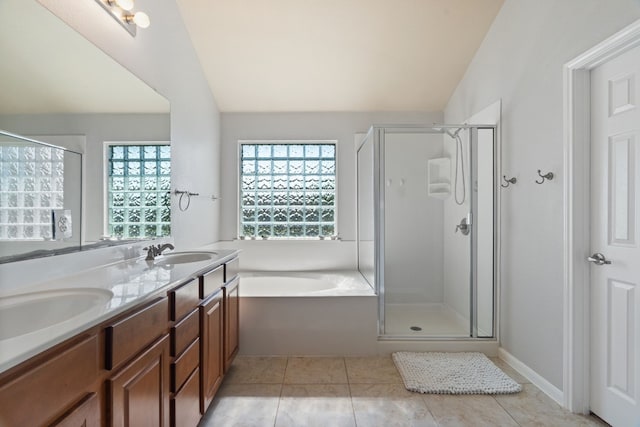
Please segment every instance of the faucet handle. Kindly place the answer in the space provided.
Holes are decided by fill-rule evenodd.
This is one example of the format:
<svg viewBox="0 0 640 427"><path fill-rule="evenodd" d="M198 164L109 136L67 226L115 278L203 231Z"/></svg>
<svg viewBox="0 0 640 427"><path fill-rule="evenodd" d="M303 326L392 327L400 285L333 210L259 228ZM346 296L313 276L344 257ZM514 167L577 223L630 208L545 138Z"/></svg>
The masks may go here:
<svg viewBox="0 0 640 427"><path fill-rule="evenodd" d="M152 245L149 246L142 249L147 251L147 255L145 259L148 261L153 261L156 255L157 257L158 253L158 248Z"/></svg>

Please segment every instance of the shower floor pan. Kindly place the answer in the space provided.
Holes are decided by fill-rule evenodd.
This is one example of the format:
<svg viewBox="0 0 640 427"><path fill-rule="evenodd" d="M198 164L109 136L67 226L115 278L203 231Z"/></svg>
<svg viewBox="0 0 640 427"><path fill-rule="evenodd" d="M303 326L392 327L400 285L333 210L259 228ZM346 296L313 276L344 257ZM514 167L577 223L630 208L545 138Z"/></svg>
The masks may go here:
<svg viewBox="0 0 640 427"><path fill-rule="evenodd" d="M396 335L401 336L432 337L447 337L462 338L469 337L469 322L464 320L452 310L441 304L386 304L385 309L385 335L390 336Z"/></svg>

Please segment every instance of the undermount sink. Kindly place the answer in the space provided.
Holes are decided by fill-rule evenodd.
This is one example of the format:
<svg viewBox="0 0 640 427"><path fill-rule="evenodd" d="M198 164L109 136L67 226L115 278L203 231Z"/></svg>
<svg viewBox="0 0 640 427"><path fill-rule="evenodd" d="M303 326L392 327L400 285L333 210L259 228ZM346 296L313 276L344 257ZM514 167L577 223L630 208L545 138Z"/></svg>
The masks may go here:
<svg viewBox="0 0 640 427"><path fill-rule="evenodd" d="M189 263L205 261L214 259L217 255L217 252L192 251L190 252L174 252L165 254L155 259L154 264L162 266L163 265L169 265Z"/></svg>
<svg viewBox="0 0 640 427"><path fill-rule="evenodd" d="M37 331L56 324L63 322L108 302L113 296L112 292L104 289L90 288L76 288L44 291L0 297L0 341Z"/></svg>

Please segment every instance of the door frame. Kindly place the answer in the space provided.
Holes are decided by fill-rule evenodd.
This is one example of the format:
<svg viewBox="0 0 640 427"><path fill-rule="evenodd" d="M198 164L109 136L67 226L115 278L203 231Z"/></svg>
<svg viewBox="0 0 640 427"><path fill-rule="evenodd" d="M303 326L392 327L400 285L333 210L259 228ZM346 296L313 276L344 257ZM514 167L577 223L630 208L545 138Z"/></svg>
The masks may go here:
<svg viewBox="0 0 640 427"><path fill-rule="evenodd" d="M635 47L640 46L640 19L565 64L563 68L563 142L565 179L563 192L564 206L564 224L563 261L564 265L563 342L563 388L564 406L572 412L587 414L590 409L590 294L589 289L590 279L589 264L584 261L590 253L590 121L590 74L592 69Z"/></svg>

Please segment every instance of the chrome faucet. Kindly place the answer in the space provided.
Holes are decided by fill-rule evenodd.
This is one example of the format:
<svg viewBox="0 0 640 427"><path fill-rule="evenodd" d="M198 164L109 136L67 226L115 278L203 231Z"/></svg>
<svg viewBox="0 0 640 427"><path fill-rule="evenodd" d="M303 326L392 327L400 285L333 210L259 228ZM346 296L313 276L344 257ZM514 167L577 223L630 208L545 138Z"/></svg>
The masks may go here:
<svg viewBox="0 0 640 427"><path fill-rule="evenodd" d="M159 244L155 246L153 245L143 248L143 250L147 250L147 255L145 259L145 260L150 261L154 261L155 257L161 255L162 253L165 249L169 249L173 250L174 246L170 243L166 243L161 245Z"/></svg>

